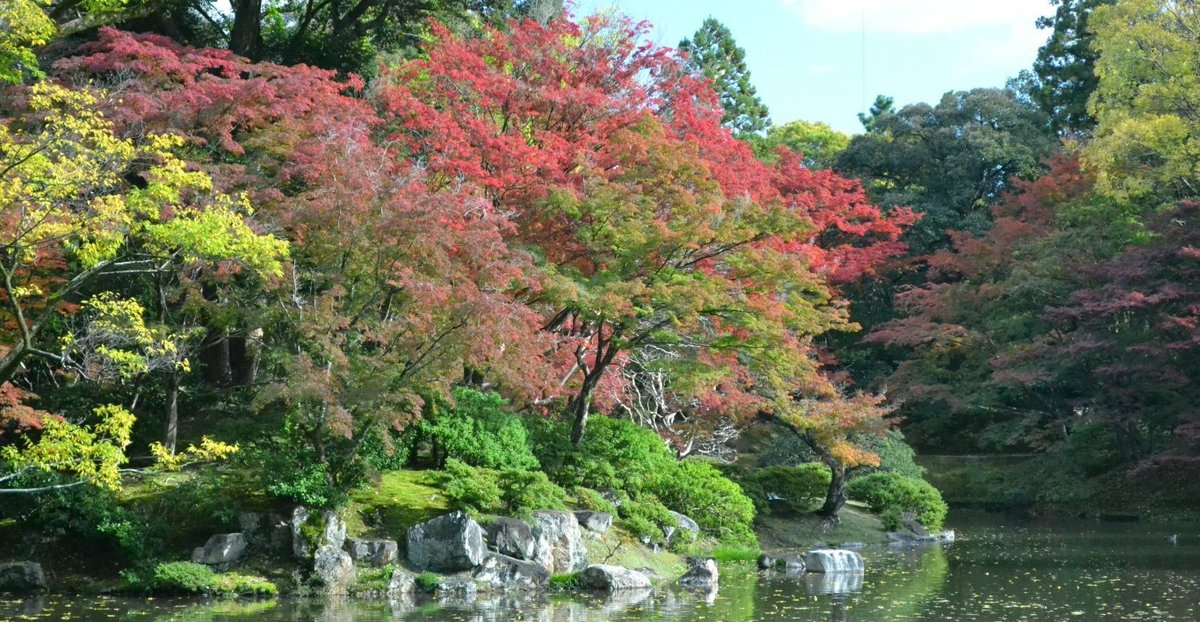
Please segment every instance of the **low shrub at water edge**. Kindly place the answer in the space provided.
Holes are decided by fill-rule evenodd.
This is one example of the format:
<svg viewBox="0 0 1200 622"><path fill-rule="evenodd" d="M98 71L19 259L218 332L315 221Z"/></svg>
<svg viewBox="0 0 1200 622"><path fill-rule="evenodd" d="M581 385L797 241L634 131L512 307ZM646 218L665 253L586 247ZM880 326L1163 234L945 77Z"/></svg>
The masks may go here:
<svg viewBox="0 0 1200 622"><path fill-rule="evenodd" d="M435 591L441 578L437 573L426 571L421 573L416 577L415 582L417 587L424 592L431 593Z"/></svg>
<svg viewBox="0 0 1200 622"><path fill-rule="evenodd" d="M719 562L742 561L753 561L758 559L762 552L758 547L754 547L730 545L721 545L713 549L709 556Z"/></svg>
<svg viewBox="0 0 1200 622"><path fill-rule="evenodd" d="M215 574L209 566L191 562L169 562L159 564L155 567L153 586L156 591L190 593L197 594L206 592L211 589Z"/></svg>
<svg viewBox="0 0 1200 622"><path fill-rule="evenodd" d="M276 596L278 591L277 586L265 578L231 572L218 574L206 565L190 562L168 562L159 564L154 568L153 581L153 588L155 592L181 594L209 594L221 596L247 595L252 596Z"/></svg>
<svg viewBox="0 0 1200 622"><path fill-rule="evenodd" d="M872 511L882 516L885 528L895 531L901 527L902 514L906 512L914 513L918 522L927 529L936 531L941 530L948 508L937 489L923 480L894 473L880 472L853 480L846 486L849 498L867 503Z"/></svg>
<svg viewBox="0 0 1200 622"><path fill-rule="evenodd" d="M572 591L580 588L580 573L561 573L553 574L550 578L549 585L549 589L553 591Z"/></svg>

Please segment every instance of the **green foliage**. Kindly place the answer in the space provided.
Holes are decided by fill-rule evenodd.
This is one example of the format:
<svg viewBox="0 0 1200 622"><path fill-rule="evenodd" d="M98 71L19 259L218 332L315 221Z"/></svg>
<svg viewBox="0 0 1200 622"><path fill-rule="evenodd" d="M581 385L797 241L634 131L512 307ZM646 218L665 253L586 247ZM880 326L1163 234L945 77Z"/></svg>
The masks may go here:
<svg viewBox="0 0 1200 622"><path fill-rule="evenodd" d="M1090 17L1097 7L1114 4L1116 0L1051 0L1057 7L1054 16L1039 18L1037 27L1052 30L1046 42L1039 50L1032 70L1037 79L1031 94L1034 101L1048 114L1055 129L1063 133L1089 131L1096 123L1088 112L1088 102L1098 83L1094 67L1099 54L1094 48L1095 34L1089 24Z"/></svg>
<svg viewBox="0 0 1200 622"><path fill-rule="evenodd" d="M162 592L174 593L199 594L209 592L212 588L216 574L208 565L190 562L169 562L159 564L155 567L153 576L155 589Z"/></svg>
<svg viewBox="0 0 1200 622"><path fill-rule="evenodd" d="M214 575L212 586L212 592L217 595L226 596L240 595L244 596L275 597L278 593L278 587L272 582L262 577L231 572Z"/></svg>
<svg viewBox="0 0 1200 622"><path fill-rule="evenodd" d="M631 500L623 503L618 509L618 519L620 526L637 538L647 540L654 543L663 543L666 537L664 527L677 527L677 522L671 514L669 509L656 499L650 498L636 500Z"/></svg>
<svg viewBox="0 0 1200 622"><path fill-rule="evenodd" d="M757 546L731 545L719 545L711 551L710 556L718 562L727 562L754 561L763 553Z"/></svg>
<svg viewBox="0 0 1200 622"><path fill-rule="evenodd" d="M530 470L538 468L538 461L530 451L526 428L518 417L504 410L508 403L496 393L483 393L471 388L458 387L453 390L453 406L439 400L433 403L429 417L418 423L413 432L415 438L431 444L436 466L441 467L451 458L472 466L496 469L517 469Z"/></svg>
<svg viewBox="0 0 1200 622"><path fill-rule="evenodd" d="M901 513L910 512L915 513L917 521L929 530L941 530L948 508L939 491L927 482L895 473L876 473L852 481L847 486L847 494L852 499L866 502L872 511L882 515L888 528L893 529L898 528Z"/></svg>
<svg viewBox="0 0 1200 622"><path fill-rule="evenodd" d="M44 45L55 32L55 26L43 10L43 2L39 0L6 0L0 7L0 24L4 24L0 31L0 85L20 83L26 76L41 76L33 48Z"/></svg>
<svg viewBox="0 0 1200 622"><path fill-rule="evenodd" d="M505 513L514 516L526 515L536 509L564 509L566 494L562 488L550 481L546 474L540 471L526 471L511 469L500 472L499 477L502 503Z"/></svg>
<svg viewBox="0 0 1200 622"><path fill-rule="evenodd" d="M313 507L332 507L341 497L329 486L327 466L317 459L311 448L302 443L291 434L292 430L285 427L284 436L261 444L252 444L242 455L241 463L257 473L263 489L276 498Z"/></svg>
<svg viewBox="0 0 1200 622"><path fill-rule="evenodd" d="M603 512L615 515L618 512L616 506L597 491L593 489L581 487L576 487L573 494L577 509L584 510Z"/></svg>
<svg viewBox="0 0 1200 622"><path fill-rule="evenodd" d="M739 134L753 134L761 131L769 125L768 110L759 98L750 80L750 73L745 62L745 51L736 44L730 29L714 18L708 17L691 39L682 41L678 48L688 54L688 65L713 83L724 111L721 122Z"/></svg>
<svg viewBox="0 0 1200 622"><path fill-rule="evenodd" d="M814 123L798 120L781 125L773 126L768 129L765 137L751 140L751 144L759 158L769 162L775 159L774 153L777 148L782 146L802 154L804 164L811 169L822 170L832 168L838 156L850 143L850 137L824 123Z"/></svg>
<svg viewBox="0 0 1200 622"><path fill-rule="evenodd" d="M751 528L755 513L754 504L734 482L727 478L710 462L699 460L687 460L676 463L654 486L654 492L661 503L695 520L704 532L726 543L756 545L757 540Z"/></svg>
<svg viewBox="0 0 1200 622"><path fill-rule="evenodd" d="M916 463L916 451L905 442L903 434L897 430L893 430L882 436L869 439L864 444L866 449L879 456L880 462L879 471L899 473L908 477L919 479L925 477L925 469Z"/></svg>
<svg viewBox="0 0 1200 622"><path fill-rule="evenodd" d="M277 586L265 578L237 573L226 573L218 574L206 565L190 562L169 562L156 565L153 574L153 589L157 592L172 594L208 594L220 596L246 595L251 596L275 596L278 592Z"/></svg>
<svg viewBox="0 0 1200 622"><path fill-rule="evenodd" d="M553 591L573 591L577 590L581 587L580 578L580 573L556 573L551 575L549 583L549 589Z"/></svg>
<svg viewBox="0 0 1200 622"><path fill-rule="evenodd" d="M489 469L475 468L454 458L447 460L445 470L441 477L440 485L453 508L473 513L488 512L501 505L504 496L499 483L499 472Z"/></svg>
<svg viewBox="0 0 1200 622"><path fill-rule="evenodd" d="M635 497L638 493L652 491L654 482L670 472L677 460L657 434L630 421L595 415L590 420L588 430L581 444L576 448L570 444L567 426L545 418L532 419L528 421L534 453L546 472L557 483L566 487L610 488L625 491Z"/></svg>
<svg viewBox="0 0 1200 622"><path fill-rule="evenodd" d="M424 592L431 593L435 591L442 577L436 573L427 571L421 573L416 577L415 581L417 588Z"/></svg>
<svg viewBox="0 0 1200 622"><path fill-rule="evenodd" d="M783 514L794 516L812 511L815 503L825 498L830 484L831 476L828 466L818 463L807 463L792 467L779 466L756 470L750 477L767 498L770 513L774 514L781 509Z"/></svg>

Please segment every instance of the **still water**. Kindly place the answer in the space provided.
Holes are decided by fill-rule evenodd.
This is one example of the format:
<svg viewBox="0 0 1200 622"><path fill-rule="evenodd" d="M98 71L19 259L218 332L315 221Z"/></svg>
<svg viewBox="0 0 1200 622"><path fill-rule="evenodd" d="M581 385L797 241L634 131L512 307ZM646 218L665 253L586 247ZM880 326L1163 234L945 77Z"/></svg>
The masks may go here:
<svg viewBox="0 0 1200 622"><path fill-rule="evenodd" d="M960 539L953 544L904 549L875 546L862 550L868 571L862 576L788 575L784 573L759 573L750 563L723 564L719 589L709 594L662 588L648 594L623 594L614 598L558 596L540 597L480 597L472 602L427 600L413 603L300 601L199 603L191 601L46 597L27 601L0 600L0 620L163 620L199 622L232 620L293 621L364 621L411 620L484 622L508 620L532 620L548 622L713 620L718 621L882 621L935 620L1004 621L1115 620L1200 621L1200 524L1163 525L1018 520L970 514L951 517ZM1177 545L1168 541L1171 534L1178 534Z"/></svg>

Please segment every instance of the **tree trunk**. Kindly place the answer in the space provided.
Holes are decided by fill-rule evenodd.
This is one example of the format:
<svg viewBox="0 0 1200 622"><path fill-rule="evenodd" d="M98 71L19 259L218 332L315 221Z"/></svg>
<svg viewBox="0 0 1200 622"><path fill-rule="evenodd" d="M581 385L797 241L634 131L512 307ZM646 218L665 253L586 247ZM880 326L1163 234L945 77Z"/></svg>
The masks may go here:
<svg viewBox="0 0 1200 622"><path fill-rule="evenodd" d="M259 60L261 53L261 34L262 0L233 0L234 18L230 34L229 49L236 54L247 57L253 60Z"/></svg>
<svg viewBox="0 0 1200 622"><path fill-rule="evenodd" d="M844 466L833 464L828 464L831 471L831 480L824 505L819 509L817 513L822 516L836 518L847 500L845 489L846 470Z"/></svg>
<svg viewBox="0 0 1200 622"><path fill-rule="evenodd" d="M163 443L170 454L174 455L176 451L177 439L178 416L179 374L178 370L172 370L168 375L166 391L166 405L164 435Z"/></svg>
<svg viewBox="0 0 1200 622"><path fill-rule="evenodd" d="M203 356L206 368L206 378L210 383L221 386L228 386L233 381L233 373L230 358L230 345L228 333L223 329L210 328L204 343Z"/></svg>
<svg viewBox="0 0 1200 622"><path fill-rule="evenodd" d="M571 400L569 411L572 416L572 428L570 438L572 445L577 446L582 442L590 409L591 396L603 372L603 367L599 367L593 370L586 376L578 394Z"/></svg>

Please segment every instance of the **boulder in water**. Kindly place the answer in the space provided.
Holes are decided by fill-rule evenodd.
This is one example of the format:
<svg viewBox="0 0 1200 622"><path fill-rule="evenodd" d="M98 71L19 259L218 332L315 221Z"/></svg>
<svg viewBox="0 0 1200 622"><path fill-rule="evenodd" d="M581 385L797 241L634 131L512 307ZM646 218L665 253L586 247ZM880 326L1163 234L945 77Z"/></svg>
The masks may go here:
<svg viewBox="0 0 1200 622"><path fill-rule="evenodd" d="M719 577L717 565L714 559L701 557L690 557L686 559L688 569L679 580L679 585L701 588L709 588L717 585Z"/></svg>
<svg viewBox="0 0 1200 622"><path fill-rule="evenodd" d="M8 592L19 593L44 590L47 586L44 573L39 563L30 561L21 561L17 562L0 563L0 592Z"/></svg>
<svg viewBox="0 0 1200 622"><path fill-rule="evenodd" d="M494 590L503 591L515 589L539 589L547 585L550 579L550 573L542 566L534 562L520 560L497 554L489 554L472 574L472 578L482 587Z"/></svg>
<svg viewBox="0 0 1200 622"><path fill-rule="evenodd" d="M619 566L601 564L589 566L580 573L580 585L586 589L602 591L644 590L652 588L648 578L640 572Z"/></svg>
<svg viewBox="0 0 1200 622"><path fill-rule="evenodd" d="M860 554L854 551L835 549L817 549L808 552L806 558L806 567L808 572L821 573L854 572L864 572L864 563Z"/></svg>

